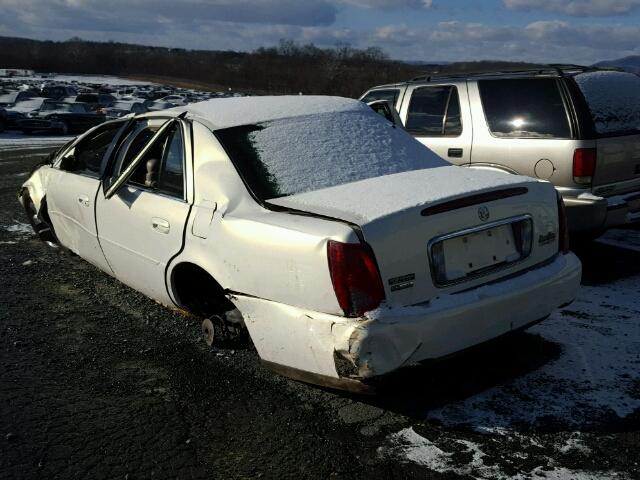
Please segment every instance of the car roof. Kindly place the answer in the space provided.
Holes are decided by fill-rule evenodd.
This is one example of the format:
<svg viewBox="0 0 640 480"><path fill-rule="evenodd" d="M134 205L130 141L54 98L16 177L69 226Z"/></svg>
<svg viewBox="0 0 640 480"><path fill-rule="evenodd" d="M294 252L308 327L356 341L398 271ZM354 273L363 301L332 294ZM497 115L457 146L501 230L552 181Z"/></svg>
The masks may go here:
<svg viewBox="0 0 640 480"><path fill-rule="evenodd" d="M193 116L205 121L212 130L237 126L257 124L269 121L326 113L334 113L360 110L368 107L357 100L340 97L322 96L249 96L241 97L216 98L169 109L177 114L176 115L186 111Z"/></svg>

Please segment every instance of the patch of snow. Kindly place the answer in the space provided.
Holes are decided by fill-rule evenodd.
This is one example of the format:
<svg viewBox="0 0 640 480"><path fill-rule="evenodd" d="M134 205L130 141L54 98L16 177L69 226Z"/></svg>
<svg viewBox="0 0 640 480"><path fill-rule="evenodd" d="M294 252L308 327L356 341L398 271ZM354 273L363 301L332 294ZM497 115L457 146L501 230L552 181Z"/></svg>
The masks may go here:
<svg viewBox="0 0 640 480"><path fill-rule="evenodd" d="M530 178L514 175L506 175L497 172L473 170L448 164L444 165L432 164L430 158L426 157L418 162L411 160L418 158L414 156L403 157L389 159L387 164L372 158L369 162L360 159L361 166L353 165L348 173L341 180L344 184L270 200L270 203L340 218L359 224L371 222L399 211L419 207L444 199L449 200L494 188L527 184L534 181ZM329 165L313 174L318 177L319 184L332 182L333 169ZM364 180L357 179L357 175L366 176ZM406 171L394 173L393 168ZM307 180L307 186L311 184L311 180Z"/></svg>
<svg viewBox="0 0 640 480"><path fill-rule="evenodd" d="M573 470L556 466L554 459L547 459L544 465L540 465L530 471L513 474L507 473L497 464L487 464L485 460L488 456L477 443L453 438L440 438L437 442L433 442L415 432L412 427L408 427L388 437L388 445L378 448L379 455L415 463L438 473L468 476L478 479L519 480L555 479L560 480L607 480L624 478L616 472L589 472L581 470ZM471 454L471 460L466 463L458 460L454 460L454 454Z"/></svg>
<svg viewBox="0 0 640 480"><path fill-rule="evenodd" d="M565 441L562 445L557 446L556 449L563 454L567 454L575 452L579 452L586 455L590 454L591 450L588 446L584 445L581 433L579 432L573 432Z"/></svg>
<svg viewBox="0 0 640 480"><path fill-rule="evenodd" d="M17 221L15 224L1 227L2 229L10 233L14 234L18 236L29 236L33 234L33 230L31 225L27 224Z"/></svg>
<svg viewBox="0 0 640 480"><path fill-rule="evenodd" d="M16 149L35 149L52 146L50 147L60 146L75 137L69 136L45 135L25 135L21 133L11 132L0 133L0 151L6 151Z"/></svg>
<svg viewBox="0 0 640 480"><path fill-rule="evenodd" d="M632 73L609 71L598 71L578 74L574 77L590 108L597 133L602 134L636 130L640 131L640 77Z"/></svg>
<svg viewBox="0 0 640 480"><path fill-rule="evenodd" d="M261 97L247 97L217 98L173 108L174 111L187 111L211 123L215 129L220 129L244 125L255 125L277 120L321 114L344 112L362 112L368 110L377 115L368 106L356 100L341 97L319 96L263 96ZM307 136L312 132L307 132Z"/></svg>
<svg viewBox="0 0 640 480"><path fill-rule="evenodd" d="M582 287L575 302L564 310L556 313L529 331L563 347L560 358L531 373L462 401L450 404L430 412L428 417L441 420L445 425L468 425L478 431L495 432L496 426L510 431L517 425L535 426L545 418L567 425L584 425L597 420L598 416L610 414L623 418L640 408L640 399L633 395L632 391L640 364L640 298L637 293L640 289L640 277L630 277L611 284L594 287Z"/></svg>

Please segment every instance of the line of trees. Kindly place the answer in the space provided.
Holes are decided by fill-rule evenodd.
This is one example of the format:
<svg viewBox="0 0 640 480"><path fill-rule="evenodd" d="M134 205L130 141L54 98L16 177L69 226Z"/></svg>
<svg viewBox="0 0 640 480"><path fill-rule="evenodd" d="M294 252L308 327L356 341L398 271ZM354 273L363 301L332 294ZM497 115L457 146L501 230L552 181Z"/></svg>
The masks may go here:
<svg viewBox="0 0 640 480"><path fill-rule="evenodd" d="M403 81L418 75L433 73L456 73L502 69L529 68L532 64L495 61L459 62L443 65L411 64L392 60L379 48L356 49L346 45L339 45L334 48L319 48L311 44L300 45L292 41L282 40L278 46L258 49L253 52L191 50L146 46L113 42L93 42L75 38L63 42L43 41L18 38L0 37L0 66L8 68L24 68L44 72L99 74L180 81L181 85L192 85L212 89L230 88L247 92L285 94L325 94L357 97L373 85Z"/></svg>
<svg viewBox="0 0 640 480"><path fill-rule="evenodd" d="M92 42L74 38L64 42L42 41L16 38L0 37L0 65L10 68L27 68L43 72L102 74L145 77L145 75L194 81L202 84L241 90L280 93L330 94L356 97L372 85L405 80L423 72L423 68L389 59L379 48L356 49L344 44L330 49L319 48L313 45L300 45L291 41L281 41L279 46L259 49L251 53L228 51L210 51L155 47L111 42Z"/></svg>

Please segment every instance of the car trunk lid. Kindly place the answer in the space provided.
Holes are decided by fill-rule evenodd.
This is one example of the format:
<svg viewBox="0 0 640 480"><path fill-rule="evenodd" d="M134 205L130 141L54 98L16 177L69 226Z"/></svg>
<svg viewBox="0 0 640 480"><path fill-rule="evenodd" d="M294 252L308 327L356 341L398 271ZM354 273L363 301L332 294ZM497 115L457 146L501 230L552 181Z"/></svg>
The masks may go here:
<svg viewBox="0 0 640 480"><path fill-rule="evenodd" d="M355 224L365 242L372 247L379 267L388 303L394 305L412 305L427 301L443 294L464 290L522 270L551 257L557 252L557 210L554 190L550 184L521 177L486 171L473 171L462 167L447 166L389 175L268 201L279 206L335 218ZM518 235L528 235L528 251L523 253Z"/></svg>

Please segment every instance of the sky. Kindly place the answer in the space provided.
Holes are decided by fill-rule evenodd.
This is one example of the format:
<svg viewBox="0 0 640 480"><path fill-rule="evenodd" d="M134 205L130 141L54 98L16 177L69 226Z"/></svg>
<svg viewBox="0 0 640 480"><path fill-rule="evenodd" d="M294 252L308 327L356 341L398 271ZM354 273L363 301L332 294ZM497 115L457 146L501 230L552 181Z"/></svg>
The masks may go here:
<svg viewBox="0 0 640 480"><path fill-rule="evenodd" d="M640 53L640 0L299 0L0 0L0 35L52 40L64 40L74 37L99 41L115 41L193 49L251 51L261 46L273 46L283 39L325 47L347 44L357 48L379 47L391 58L410 61L437 62L467 61L487 59L555 63L590 63Z"/></svg>

